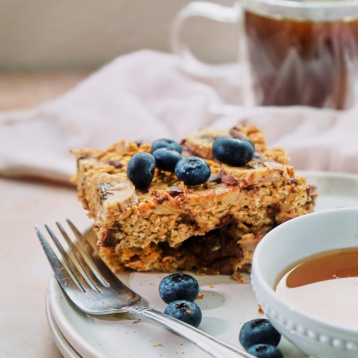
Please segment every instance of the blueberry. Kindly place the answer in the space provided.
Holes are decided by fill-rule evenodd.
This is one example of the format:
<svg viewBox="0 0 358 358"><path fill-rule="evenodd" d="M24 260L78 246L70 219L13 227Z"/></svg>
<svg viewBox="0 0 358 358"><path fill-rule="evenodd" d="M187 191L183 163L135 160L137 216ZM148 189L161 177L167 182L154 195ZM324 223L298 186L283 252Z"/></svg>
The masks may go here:
<svg viewBox="0 0 358 358"><path fill-rule="evenodd" d="M198 305L193 302L182 300L177 300L179 301L174 301L169 304L166 308L164 312L166 314L189 324L196 327L200 325L202 318L202 314L200 309Z"/></svg>
<svg viewBox="0 0 358 358"><path fill-rule="evenodd" d="M209 178L211 174L211 168L203 159L194 157L182 159L176 164L175 173L178 179L183 182L187 185L199 185L205 183Z"/></svg>
<svg viewBox="0 0 358 358"><path fill-rule="evenodd" d="M250 139L246 138L241 138L241 140L248 143L252 146L254 151L255 151L255 145L254 144Z"/></svg>
<svg viewBox="0 0 358 358"><path fill-rule="evenodd" d="M254 319L244 324L240 331L239 340L242 346L246 349L256 344L267 344L275 346L279 344L281 338L281 334L275 329L269 320L265 319Z"/></svg>
<svg viewBox="0 0 358 358"><path fill-rule="evenodd" d="M197 280L191 276L187 274L181 273L175 273L162 279L159 285L159 293L163 301L168 304L168 303L179 300L194 301L197 297L199 293L199 285Z"/></svg>
<svg viewBox="0 0 358 358"><path fill-rule="evenodd" d="M151 152L153 153L157 150L161 148L166 148L177 151L180 155L182 152L182 148L179 143L171 139L167 139L163 138L161 139L156 140L152 143Z"/></svg>
<svg viewBox="0 0 358 358"><path fill-rule="evenodd" d="M140 153L136 153L130 160L127 167L127 175L137 189L144 189L148 187L152 181L154 174L156 164L155 159L151 154L144 152Z"/></svg>
<svg viewBox="0 0 358 358"><path fill-rule="evenodd" d="M182 158L180 154L177 151L165 148L161 148L156 150L153 154L154 157L156 161L156 166L160 169L166 171L173 172L175 171L175 167L179 160L183 159Z"/></svg>
<svg viewBox="0 0 358 358"><path fill-rule="evenodd" d="M257 344L247 349L247 352L259 358L283 358L282 354L278 348L274 346L266 344Z"/></svg>
<svg viewBox="0 0 358 358"><path fill-rule="evenodd" d="M219 137L213 142L212 151L214 157L218 160L228 165L237 167L246 165L253 158L254 152L254 147L246 140L230 137Z"/></svg>

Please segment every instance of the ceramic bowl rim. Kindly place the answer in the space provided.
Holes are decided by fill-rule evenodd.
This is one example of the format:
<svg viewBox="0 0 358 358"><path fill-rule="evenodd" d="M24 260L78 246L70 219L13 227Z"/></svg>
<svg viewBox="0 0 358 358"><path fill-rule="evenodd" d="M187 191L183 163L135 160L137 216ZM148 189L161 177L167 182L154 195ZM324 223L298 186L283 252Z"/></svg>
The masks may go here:
<svg viewBox="0 0 358 358"><path fill-rule="evenodd" d="M258 258L261 254L264 244L260 244L270 240L277 235L288 226L301 221L311 220L312 217L324 216L328 215L329 216L337 212L356 212L358 216L358 207L353 207L349 208L345 208L331 209L309 214L296 218L290 220L280 225L268 233L261 241L256 248L253 256L252 267L252 276L254 276L255 285L260 287L272 300L276 301L279 305L284 307L286 310L291 311L309 321L313 321L324 325L329 329L340 330L340 331L358 335L358 328L338 323L336 323L320 317L312 315L301 309L288 303L278 295L266 281L263 277L260 268L260 261Z"/></svg>

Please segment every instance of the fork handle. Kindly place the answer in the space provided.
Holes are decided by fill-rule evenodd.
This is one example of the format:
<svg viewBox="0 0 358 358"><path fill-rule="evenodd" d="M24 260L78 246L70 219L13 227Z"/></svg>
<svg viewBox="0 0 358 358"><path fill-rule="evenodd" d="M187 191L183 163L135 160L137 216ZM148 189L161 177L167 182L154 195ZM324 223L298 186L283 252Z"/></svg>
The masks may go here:
<svg viewBox="0 0 358 358"><path fill-rule="evenodd" d="M211 335L192 326L169 316L161 312L149 307L135 305L127 309L128 313L135 314L151 319L165 326L178 334L191 341L203 350L210 354L212 356L218 358L232 358L240 356L247 358L256 358L244 350L224 342L219 339L212 336Z"/></svg>

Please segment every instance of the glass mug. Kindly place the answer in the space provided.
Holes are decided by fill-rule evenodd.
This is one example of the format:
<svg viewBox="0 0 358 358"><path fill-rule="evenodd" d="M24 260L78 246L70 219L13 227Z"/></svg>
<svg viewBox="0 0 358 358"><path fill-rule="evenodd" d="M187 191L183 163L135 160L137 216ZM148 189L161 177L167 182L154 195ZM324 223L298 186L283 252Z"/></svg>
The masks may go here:
<svg viewBox="0 0 358 358"><path fill-rule="evenodd" d="M228 75L233 72L233 66L207 66L194 57L180 35L183 25L188 18L198 16L225 23L239 23L240 43L246 43L238 50L240 62L245 59L249 66L251 81L250 91L253 104L260 105L305 105L323 108L345 109L352 106L358 98L357 94L358 74L358 0L332 1L253 0L241 0L232 7L228 7L206 2L193 2L184 7L177 16L173 24L172 43L174 52L181 57L185 68L192 73L205 76L218 75Z"/></svg>

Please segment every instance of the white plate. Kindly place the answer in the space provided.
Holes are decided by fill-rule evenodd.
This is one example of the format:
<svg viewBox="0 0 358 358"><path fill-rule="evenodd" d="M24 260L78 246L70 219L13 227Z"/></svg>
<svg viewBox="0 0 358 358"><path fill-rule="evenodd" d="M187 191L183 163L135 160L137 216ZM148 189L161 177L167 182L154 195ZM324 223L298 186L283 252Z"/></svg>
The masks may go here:
<svg viewBox="0 0 358 358"><path fill-rule="evenodd" d="M49 295L47 295L46 300L46 305L47 321L56 345L59 350L63 356L65 358L81 358L74 349L68 342L58 327L53 317L53 315L49 307Z"/></svg>
<svg viewBox="0 0 358 358"><path fill-rule="evenodd" d="M126 314L103 317L90 316L79 311L67 300L53 277L49 284L48 295L49 305L48 309L62 333L72 347L83 357L146 357L150 358L159 357L206 357L210 356L191 343L153 322ZM203 299L197 301L203 312L203 318L200 328L205 331L232 344L238 345L238 334L243 323L254 318L263 317L258 311L258 306L250 285L248 276L245 277L245 283L241 285L237 283L228 276L196 276L199 282ZM358 206L358 176L352 175L333 174L312 172L302 172L308 179L309 183L318 187L319 197L316 210L321 210L340 207ZM167 274L147 273L122 273L119 278L140 295L153 307L163 311L165 307L158 294L158 287L160 280ZM279 347L286 358L302 358L306 356L283 338Z"/></svg>

